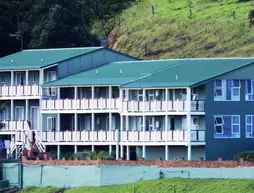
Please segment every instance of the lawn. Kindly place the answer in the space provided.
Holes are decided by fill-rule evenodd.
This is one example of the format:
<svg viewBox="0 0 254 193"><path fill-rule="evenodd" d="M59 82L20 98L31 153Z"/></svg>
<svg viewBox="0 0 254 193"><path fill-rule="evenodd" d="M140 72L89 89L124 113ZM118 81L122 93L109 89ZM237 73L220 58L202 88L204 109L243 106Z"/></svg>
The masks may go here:
<svg viewBox="0 0 254 193"><path fill-rule="evenodd" d="M147 181L142 181L137 183L122 185L102 187L81 187L65 190L64 193L188 193L248 193L254 193L254 180L233 180L219 179L215 180L215 179L211 180L199 179L161 179L163 180ZM22 193L56 193L59 189L52 187L41 188L37 188L29 187L19 192Z"/></svg>
<svg viewBox="0 0 254 193"><path fill-rule="evenodd" d="M254 1L239 2L239 0L191 0L191 6L192 16L190 13L187 0L139 0L126 10L119 16L121 19L121 25L113 30L109 37L110 47L137 57L149 59L168 58L204 57L237 56L253 56L254 48L254 25L251 29L246 24L248 11L251 9L251 5ZM152 5L154 8L155 14L152 14ZM233 11L235 16L233 18Z"/></svg>

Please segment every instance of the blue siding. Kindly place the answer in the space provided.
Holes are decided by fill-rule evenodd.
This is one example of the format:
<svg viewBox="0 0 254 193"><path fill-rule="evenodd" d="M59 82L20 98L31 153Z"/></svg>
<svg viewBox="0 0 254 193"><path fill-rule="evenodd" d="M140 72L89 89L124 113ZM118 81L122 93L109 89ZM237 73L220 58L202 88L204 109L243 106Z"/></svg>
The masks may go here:
<svg viewBox="0 0 254 193"><path fill-rule="evenodd" d="M70 59L59 63L58 66L58 79L77 73L83 71L100 66L106 64L110 62L121 61L126 61L135 60L135 59L126 55L109 50L105 49L103 49L94 52Z"/></svg>
<svg viewBox="0 0 254 193"><path fill-rule="evenodd" d="M241 96L240 101L214 101L213 85L213 81L206 84L206 104L205 108L206 116L206 159L211 160L215 160L219 157L223 157L225 159L233 159L235 155L243 151L254 150L254 139L249 139L245 137L246 132L245 131L245 114L254 114L254 101L245 101L245 84L244 80L241 80ZM214 139L214 115L240 115L240 138L228 138ZM222 77L222 79L235 78L245 77L245 75L240 76L241 72L234 74L238 76L231 76L226 77Z"/></svg>

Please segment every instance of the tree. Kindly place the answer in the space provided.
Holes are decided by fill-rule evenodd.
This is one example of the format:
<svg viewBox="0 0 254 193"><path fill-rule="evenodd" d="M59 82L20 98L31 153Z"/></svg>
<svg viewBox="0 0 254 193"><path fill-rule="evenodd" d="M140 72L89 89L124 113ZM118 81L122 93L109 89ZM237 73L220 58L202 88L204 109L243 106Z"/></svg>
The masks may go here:
<svg viewBox="0 0 254 193"><path fill-rule="evenodd" d="M14 9L13 5L10 1L2 0L0 3L0 43L1 41L0 48L0 57L4 56L13 52L18 51L18 41L14 38L9 36L10 33L15 33L17 29L16 25L15 16L13 13L13 9Z"/></svg>
<svg viewBox="0 0 254 193"><path fill-rule="evenodd" d="M67 47L94 46L98 44L97 39L90 32L90 26L92 22L93 15L93 10L89 7L92 5L88 3L92 0L75 0L71 1L67 0L37 0L28 2L31 4L30 10L23 14L21 24L25 34L29 37L28 43L28 47L33 48ZM27 4L22 7L25 11L27 8Z"/></svg>

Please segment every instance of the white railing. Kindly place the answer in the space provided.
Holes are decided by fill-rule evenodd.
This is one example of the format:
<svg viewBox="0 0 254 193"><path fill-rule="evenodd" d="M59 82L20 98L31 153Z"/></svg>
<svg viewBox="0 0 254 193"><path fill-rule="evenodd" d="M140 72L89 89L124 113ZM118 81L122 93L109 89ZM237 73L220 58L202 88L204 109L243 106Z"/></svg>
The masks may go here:
<svg viewBox="0 0 254 193"><path fill-rule="evenodd" d="M107 109L118 110L120 107L120 100L118 99L107 99L102 98L98 99L64 99L54 100L50 99L46 100L43 100L42 109L45 110L90 110L100 110Z"/></svg>
<svg viewBox="0 0 254 193"><path fill-rule="evenodd" d="M40 96L40 89L39 85L29 85L21 86L23 85L20 85L16 86L1 86L0 89L0 97L4 97L17 96Z"/></svg>
<svg viewBox="0 0 254 193"><path fill-rule="evenodd" d="M178 100L172 101L144 101L146 102L140 101L120 101L120 99L106 99L103 98L99 99L61 99L57 100L51 99L43 100L43 104L42 106L43 110L103 110L107 109L116 110L121 110L121 108L123 112L183 112L188 110L188 106L187 101L182 101ZM204 101L191 101L191 111L204 111Z"/></svg>
<svg viewBox="0 0 254 193"><path fill-rule="evenodd" d="M146 132L140 131L122 131L122 135L121 138L122 142L187 142L187 138L188 138L186 130L172 130L168 131L144 131ZM195 130L191 131L191 141L194 142L204 142L205 140L205 131L203 130Z"/></svg>
<svg viewBox="0 0 254 193"><path fill-rule="evenodd" d="M41 136L42 142L118 142L119 140L119 131L89 131L83 130L85 131L59 131L61 132L48 131L42 132L42 138Z"/></svg>
<svg viewBox="0 0 254 193"><path fill-rule="evenodd" d="M13 132L27 130L28 128L28 126L27 121L0 121L0 123L1 123L3 127L0 130L0 132Z"/></svg>

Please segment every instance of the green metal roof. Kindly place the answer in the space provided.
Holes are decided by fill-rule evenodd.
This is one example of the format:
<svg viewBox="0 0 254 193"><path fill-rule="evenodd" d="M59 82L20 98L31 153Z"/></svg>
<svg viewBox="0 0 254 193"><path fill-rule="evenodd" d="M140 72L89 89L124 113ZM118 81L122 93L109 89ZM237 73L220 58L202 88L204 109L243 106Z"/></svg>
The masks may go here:
<svg viewBox="0 0 254 193"><path fill-rule="evenodd" d="M216 77L232 71L250 64L254 62L254 58L237 59L231 58L233 59L188 59L183 62L177 64L169 67L160 71L153 73L149 76L143 78L139 80L128 83L121 86L123 88L138 88L173 87L182 87L191 86L202 82Z"/></svg>
<svg viewBox="0 0 254 193"><path fill-rule="evenodd" d="M123 88L142 88L165 87L182 87L191 86L237 69L248 65L254 62L254 58L224 58L222 59L210 58L208 59L186 59L164 60L136 61L116 62L70 76L64 78L53 82L44 84L45 87L54 86L71 86L94 85L119 85Z"/></svg>
<svg viewBox="0 0 254 193"><path fill-rule="evenodd" d="M56 81L44 84L44 86L66 86L95 85L121 85L129 82L149 75L154 72L168 67L176 64L185 60L162 60L158 61L154 60L155 61L137 61L115 62L90 70L86 71L73 75L64 78Z"/></svg>
<svg viewBox="0 0 254 193"><path fill-rule="evenodd" d="M28 69L37 69L63 61L74 57L92 52L96 50L103 49L102 47L88 47L86 48L82 47L80 48L75 48L43 49L38 49L26 50L16 53L0 58L0 70L9 70Z"/></svg>

